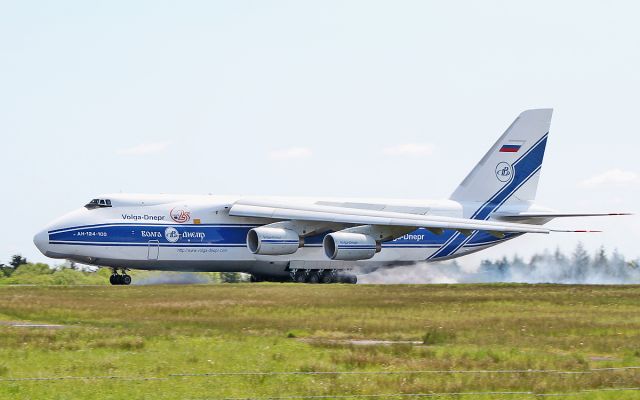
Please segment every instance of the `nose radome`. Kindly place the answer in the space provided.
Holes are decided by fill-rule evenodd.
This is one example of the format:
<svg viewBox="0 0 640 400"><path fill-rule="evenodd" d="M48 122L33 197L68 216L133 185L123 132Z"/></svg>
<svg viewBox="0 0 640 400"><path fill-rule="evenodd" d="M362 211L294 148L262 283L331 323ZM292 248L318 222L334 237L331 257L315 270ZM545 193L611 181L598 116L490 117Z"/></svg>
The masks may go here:
<svg viewBox="0 0 640 400"><path fill-rule="evenodd" d="M35 235L33 240L35 245L42 254L46 256L49 243L49 239L47 230L46 229L39 232Z"/></svg>

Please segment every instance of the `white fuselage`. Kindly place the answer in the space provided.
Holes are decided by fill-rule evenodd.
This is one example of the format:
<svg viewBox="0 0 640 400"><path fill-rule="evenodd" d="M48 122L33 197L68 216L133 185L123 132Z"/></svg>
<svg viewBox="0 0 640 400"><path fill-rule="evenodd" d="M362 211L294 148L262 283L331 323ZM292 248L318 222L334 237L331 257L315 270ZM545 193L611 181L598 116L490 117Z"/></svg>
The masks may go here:
<svg viewBox="0 0 640 400"><path fill-rule="evenodd" d="M110 200L110 207L81 208L56 220L36 236L34 240L39 249L48 257L69 259L88 264L114 267L156 270L203 271L236 271L277 275L287 274L290 269L347 269L357 265L391 265L407 262L440 260L457 257L489 247L517 236L512 234L500 239L483 232L476 232L468 237L459 232L446 230L440 234L422 228L382 244L382 250L369 260L352 262L329 260L322 250L322 239L328 231L306 238L302 247L292 254L271 256L254 254L247 249L246 238L248 229L278 221L234 216L229 216L229 208L241 197L220 196L128 195L116 194L103 196ZM294 198L297 204L304 203L448 217L467 217L479 204L464 204L449 200L436 201L314 198Z"/></svg>

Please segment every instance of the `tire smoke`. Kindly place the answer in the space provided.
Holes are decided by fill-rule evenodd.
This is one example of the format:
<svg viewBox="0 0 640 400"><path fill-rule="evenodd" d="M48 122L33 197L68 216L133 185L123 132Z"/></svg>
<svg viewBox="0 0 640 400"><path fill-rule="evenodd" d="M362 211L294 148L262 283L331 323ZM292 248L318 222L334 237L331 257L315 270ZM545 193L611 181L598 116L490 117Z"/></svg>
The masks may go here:
<svg viewBox="0 0 640 400"><path fill-rule="evenodd" d="M615 250L609 258L602 248L591 258L580 244L573 253L569 258L557 249L553 254L548 252L533 256L528 263L516 256L510 260L506 258L492 261L485 260L475 267L464 268L454 261L430 263L422 262L406 266L380 268L372 271L362 270L357 271L359 283L384 284L417 283L447 284L460 283L492 283L496 282L515 283L600 284L640 284L640 261L628 261Z"/></svg>

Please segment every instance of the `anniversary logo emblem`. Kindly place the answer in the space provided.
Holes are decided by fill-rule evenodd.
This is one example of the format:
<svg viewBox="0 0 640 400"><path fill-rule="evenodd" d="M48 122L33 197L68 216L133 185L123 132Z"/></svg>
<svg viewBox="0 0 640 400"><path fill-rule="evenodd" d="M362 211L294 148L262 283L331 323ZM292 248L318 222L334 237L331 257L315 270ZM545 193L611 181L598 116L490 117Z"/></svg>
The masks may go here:
<svg viewBox="0 0 640 400"><path fill-rule="evenodd" d="M172 220L178 223L183 223L188 222L191 218L189 209L185 207L176 207L170 210L170 218L171 216Z"/></svg>

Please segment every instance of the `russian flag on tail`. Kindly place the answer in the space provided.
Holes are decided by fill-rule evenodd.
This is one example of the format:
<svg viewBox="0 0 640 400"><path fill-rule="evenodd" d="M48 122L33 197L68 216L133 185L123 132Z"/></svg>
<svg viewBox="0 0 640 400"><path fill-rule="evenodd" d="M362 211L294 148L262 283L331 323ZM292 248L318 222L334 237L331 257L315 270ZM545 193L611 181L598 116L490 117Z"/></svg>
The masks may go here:
<svg viewBox="0 0 640 400"><path fill-rule="evenodd" d="M522 146L522 142L510 142L510 143L502 145L502 146L499 151L500 152L513 153L517 153L520 149Z"/></svg>
<svg viewBox="0 0 640 400"><path fill-rule="evenodd" d="M510 152L514 153L519 151L521 147L521 145L520 145L506 144L508 145L503 145L500 150L500 152Z"/></svg>

